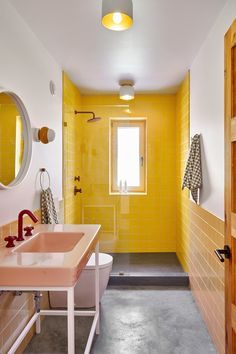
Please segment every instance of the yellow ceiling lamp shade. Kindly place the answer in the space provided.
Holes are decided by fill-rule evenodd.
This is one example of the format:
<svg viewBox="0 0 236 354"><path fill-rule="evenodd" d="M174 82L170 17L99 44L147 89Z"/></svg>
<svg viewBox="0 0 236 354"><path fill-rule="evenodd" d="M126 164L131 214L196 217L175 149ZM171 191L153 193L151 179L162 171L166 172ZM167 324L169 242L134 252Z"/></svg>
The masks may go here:
<svg viewBox="0 0 236 354"><path fill-rule="evenodd" d="M133 7L132 0L103 0L102 3L102 22L103 26L110 30L117 31L121 31L126 30L132 25L133 21Z"/></svg>

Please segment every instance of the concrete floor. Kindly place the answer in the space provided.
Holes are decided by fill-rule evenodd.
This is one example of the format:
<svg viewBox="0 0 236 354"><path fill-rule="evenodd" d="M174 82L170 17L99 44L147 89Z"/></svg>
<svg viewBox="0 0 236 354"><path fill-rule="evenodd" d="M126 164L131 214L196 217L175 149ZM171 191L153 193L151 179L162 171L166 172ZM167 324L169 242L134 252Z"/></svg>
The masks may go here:
<svg viewBox="0 0 236 354"><path fill-rule="evenodd" d="M101 334L95 338L91 354L204 354L217 353L214 347L192 297L191 293L187 288L163 287L119 287L115 288L110 288L106 291L101 303ZM34 337L23 354L58 354L67 353L66 324L66 318L58 317L57 318L47 317L43 323L41 334ZM89 327L91 319L85 318L76 318L76 354L82 354L85 347L85 343L89 332Z"/></svg>

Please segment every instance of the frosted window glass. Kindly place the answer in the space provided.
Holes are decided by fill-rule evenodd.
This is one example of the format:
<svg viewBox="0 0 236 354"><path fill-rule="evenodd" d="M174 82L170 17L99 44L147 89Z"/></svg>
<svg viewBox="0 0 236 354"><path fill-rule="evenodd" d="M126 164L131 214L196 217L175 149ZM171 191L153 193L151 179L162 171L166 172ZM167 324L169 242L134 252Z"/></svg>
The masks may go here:
<svg viewBox="0 0 236 354"><path fill-rule="evenodd" d="M126 181L128 187L131 186L136 187L140 186L140 143L139 139L140 133L140 127L119 127L117 131L117 185L119 186L121 181L123 186Z"/></svg>

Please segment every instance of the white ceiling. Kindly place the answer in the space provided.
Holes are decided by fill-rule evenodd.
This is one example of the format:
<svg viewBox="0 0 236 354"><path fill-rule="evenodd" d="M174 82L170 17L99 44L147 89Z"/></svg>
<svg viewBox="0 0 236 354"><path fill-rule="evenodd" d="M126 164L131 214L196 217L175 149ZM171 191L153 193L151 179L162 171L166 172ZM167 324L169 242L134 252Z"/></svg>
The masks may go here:
<svg viewBox="0 0 236 354"><path fill-rule="evenodd" d="M102 0L9 0L51 54L78 86L82 93L117 92L119 80L126 79L134 79L136 92L174 92L192 62L212 25L226 2L226 0L133 0L134 14L134 24L128 31L120 32L109 31L101 26L101 10Z"/></svg>

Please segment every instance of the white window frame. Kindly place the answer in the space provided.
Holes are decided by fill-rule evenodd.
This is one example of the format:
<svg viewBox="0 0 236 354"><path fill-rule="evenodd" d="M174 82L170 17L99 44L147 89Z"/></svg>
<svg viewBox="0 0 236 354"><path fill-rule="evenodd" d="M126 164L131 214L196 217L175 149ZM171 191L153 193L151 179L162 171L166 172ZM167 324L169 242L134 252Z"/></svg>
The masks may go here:
<svg viewBox="0 0 236 354"><path fill-rule="evenodd" d="M127 195L147 195L147 118L141 118L133 117L135 118L125 117L120 118L110 118L109 123L109 194L114 195L124 194ZM140 131L140 186L136 187L128 186L127 190L120 191L120 187L117 183L117 131L119 127L125 127L127 126L132 126L141 128Z"/></svg>

